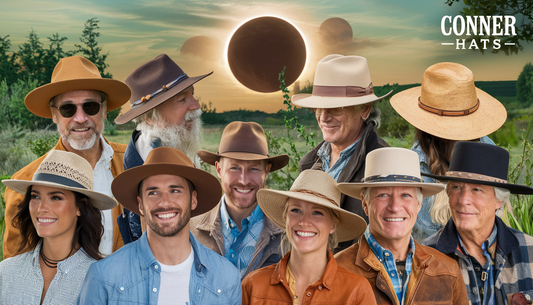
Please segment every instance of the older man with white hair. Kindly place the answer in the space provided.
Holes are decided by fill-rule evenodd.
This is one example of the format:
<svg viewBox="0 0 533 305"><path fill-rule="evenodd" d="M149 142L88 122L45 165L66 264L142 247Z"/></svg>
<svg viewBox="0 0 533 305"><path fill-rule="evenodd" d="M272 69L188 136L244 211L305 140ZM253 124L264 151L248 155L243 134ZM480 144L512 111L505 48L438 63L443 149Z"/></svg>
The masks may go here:
<svg viewBox="0 0 533 305"><path fill-rule="evenodd" d="M533 194L533 189L526 186L507 183L509 155L505 149L484 143L464 142L456 142L449 168L445 176L422 174L440 180L447 181L446 191L448 195L452 217L441 231L427 238L423 243L444 253L456 260L462 272L471 304L477 305L486 304L528 304L518 302L519 299L530 301L533 296L533 237L509 227L495 214L508 201L510 194Z"/></svg>

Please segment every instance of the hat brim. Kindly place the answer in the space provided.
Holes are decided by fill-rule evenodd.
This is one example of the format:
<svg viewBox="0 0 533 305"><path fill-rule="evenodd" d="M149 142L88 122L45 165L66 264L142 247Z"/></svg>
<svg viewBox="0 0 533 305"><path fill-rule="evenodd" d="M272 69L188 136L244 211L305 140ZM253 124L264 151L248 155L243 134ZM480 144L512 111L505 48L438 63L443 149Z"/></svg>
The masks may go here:
<svg viewBox="0 0 533 305"><path fill-rule="evenodd" d="M111 111L120 107L128 101L131 96L131 90L126 84L118 80L102 78L88 78L84 79L76 79L60 81L44 85L33 90L25 96L25 104L29 111L40 117L52 118L52 114L50 108L49 103L52 98L62 93L77 90L96 90L104 92L107 96L107 111Z"/></svg>
<svg viewBox="0 0 533 305"><path fill-rule="evenodd" d="M114 179L111 186L112 191L116 199L125 207L136 214L140 215L137 198L138 194L138 186L141 181L151 176L166 174L178 176L187 179L193 184L197 194L198 203L196 208L191 211L191 217L193 217L207 212L217 205L222 195L222 189L218 179L209 173L199 169L190 166L171 164L173 163L160 163L156 164L149 164L136 167L126 170Z"/></svg>
<svg viewBox="0 0 533 305"><path fill-rule="evenodd" d="M330 108L345 107L365 104L368 103L378 101L387 97L392 93L392 89L391 91L384 95L379 97L374 94L367 95L358 97L334 97L318 96L310 94L297 94L292 96L292 103L297 106L308 108Z"/></svg>
<svg viewBox="0 0 533 305"><path fill-rule="evenodd" d="M418 100L421 95L421 86L402 91L392 96L390 102L394 109L407 121L415 127L427 133L444 139L455 140L468 140L477 139L487 135L495 131L503 125L507 117L507 113L505 108L499 101L480 89L476 88L476 93L479 100L479 108L474 112L470 114L462 116L440 116L437 114L426 111L419 107Z"/></svg>
<svg viewBox="0 0 533 305"><path fill-rule="evenodd" d="M156 107L174 96L180 93L192 85L206 77L212 74L214 72L210 72L210 73L203 75L195 77L190 77L184 80L178 84L168 90L164 92L159 94L152 98L147 102L129 110L115 119L115 123L120 125L124 124L141 115Z"/></svg>
<svg viewBox="0 0 533 305"><path fill-rule="evenodd" d="M337 238L339 242L351 240L358 238L364 233L367 225L364 219L358 215L345 210L332 204L332 203L327 200L311 194L288 191L283 191L264 189L260 189L257 194L258 203L261 209L267 217L275 223L279 227L286 230L286 219L284 219L283 215L285 211L288 199L291 198L302 200L323 206L337 212L340 218L336 230Z"/></svg>
<svg viewBox="0 0 533 305"><path fill-rule="evenodd" d="M89 199L90 203L95 207L100 210L105 210L112 209L117 206L117 201L111 197L101 193L80 188L74 187L64 186L66 185L50 182L41 181L21 180L1 180L5 185L11 189L25 196L28 187L36 185L56 188L63 189L71 191L80 193L86 195Z"/></svg>
<svg viewBox="0 0 533 305"><path fill-rule="evenodd" d="M436 175L432 174L422 173L423 176L431 177L432 178L443 181L454 181L485 185L502 188L509 190L513 194L518 194L533 195L533 188L521 185L504 183L493 182L473 179L469 179L457 177L445 176Z"/></svg>
<svg viewBox="0 0 533 305"><path fill-rule="evenodd" d="M284 167L288 164L289 160L289 156L285 154L273 157L267 157L263 155L259 154L248 153L242 152L231 152L220 154L213 153L205 150L199 150L197 153L200 158L205 162L209 164L214 166L216 161L219 161L221 157L229 158L239 160L265 160L271 164L270 172L276 171Z"/></svg>
<svg viewBox="0 0 533 305"><path fill-rule="evenodd" d="M444 185L437 183L428 183L406 182L368 182L366 183L339 183L337 186L340 191L345 194L356 199L360 199L362 189L372 187L420 187L424 198L435 195L445 189Z"/></svg>

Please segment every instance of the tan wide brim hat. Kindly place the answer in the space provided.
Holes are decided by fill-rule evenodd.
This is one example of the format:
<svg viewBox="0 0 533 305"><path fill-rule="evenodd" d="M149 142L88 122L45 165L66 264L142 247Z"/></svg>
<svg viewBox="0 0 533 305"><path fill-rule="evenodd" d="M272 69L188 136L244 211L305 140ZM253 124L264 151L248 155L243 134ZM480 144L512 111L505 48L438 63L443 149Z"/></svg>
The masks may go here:
<svg viewBox="0 0 533 305"><path fill-rule="evenodd" d="M366 58L358 56L345 56L337 54L332 54L323 58L318 62L315 73L312 94L299 94L293 95L292 100L293 104L301 107L312 108L329 108L344 107L360 105L380 100L389 96L393 90L380 97L375 95Z"/></svg>
<svg viewBox="0 0 533 305"><path fill-rule="evenodd" d="M292 198L309 202L331 209L335 214L339 216L339 222L336 229L337 238L339 242L351 240L358 238L364 233L367 224L363 218L340 207L341 192L336 188L337 183L330 175L322 171L316 170L307 170L300 173L294 182L290 191L284 191L265 189L258 190L257 199L261 209L267 217L282 229L286 229L286 220L283 216L287 208L288 199Z"/></svg>
<svg viewBox="0 0 533 305"><path fill-rule="evenodd" d="M52 98L62 93L77 90L95 90L103 92L107 95L107 111L111 111L120 107L128 101L131 95L131 90L126 84L120 81L112 79L102 78L98 69L95 65L84 57L76 56L71 56L60 60L54 69L50 83L37 88L28 93L25 99L25 104L29 111L40 117L48 118L52 118L52 114L50 108L49 103Z"/></svg>
<svg viewBox="0 0 533 305"><path fill-rule="evenodd" d="M43 160L34 174L32 180L1 180L5 185L11 189L23 195L26 194L28 187L37 185L62 189L80 193L85 195L89 198L90 204L98 209L103 210L111 209L117 206L117 201L111 197L93 190L94 181L93 178L93 168L87 160L76 154L64 151L56 150L51 150Z"/></svg>
<svg viewBox="0 0 533 305"><path fill-rule="evenodd" d="M221 157L239 160L265 160L271 164L270 172L276 171L286 166L289 161L289 155L283 154L278 156L270 157L268 150L268 145L263 128L258 123L252 122L242 122L236 121L227 125L222 134L217 154L204 150L197 151L198 156L205 162L211 165L215 165L215 162L219 161Z"/></svg>
<svg viewBox="0 0 533 305"><path fill-rule="evenodd" d="M377 148L366 155L365 175L361 183L339 183L338 188L341 192L357 199L361 199L361 192L363 188L376 187L416 187L420 188L424 198L437 194L445 188L441 183L424 183L421 176L418 154L408 149L392 147Z"/></svg>
<svg viewBox="0 0 533 305"><path fill-rule="evenodd" d="M507 112L503 105L496 99L482 90L475 87L473 72L464 66L456 63L443 62L430 66L424 73L421 86L405 90L391 97L391 105L403 118L415 127L427 133L444 139L455 140L469 140L481 138L495 131L503 125L507 117Z"/></svg>
<svg viewBox="0 0 533 305"><path fill-rule="evenodd" d="M190 159L181 151L174 148L166 147L160 147L152 150L148 155L143 165L131 168L118 175L113 181L111 187L113 194L121 204L129 210L140 216L139 205L137 200L139 183L143 180L151 176L165 174L178 176L188 180L192 183L197 193L198 203L196 209L191 211L191 217L193 217L207 212L217 205L222 195L222 189L220 183L216 177L206 171L196 168Z"/></svg>

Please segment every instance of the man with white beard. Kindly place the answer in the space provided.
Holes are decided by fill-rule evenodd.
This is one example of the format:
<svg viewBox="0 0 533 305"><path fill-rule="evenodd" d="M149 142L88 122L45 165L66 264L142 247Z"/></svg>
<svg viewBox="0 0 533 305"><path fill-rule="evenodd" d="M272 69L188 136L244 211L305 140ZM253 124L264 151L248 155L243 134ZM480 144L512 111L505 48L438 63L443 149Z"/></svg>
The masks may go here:
<svg viewBox="0 0 533 305"><path fill-rule="evenodd" d="M214 72L195 77L190 77L173 61L165 54L161 54L154 59L142 65L136 69L124 80L133 92L130 101L132 109L118 117L115 121L118 124L123 124L133 120L138 123L129 143L124 156L124 166L126 170L143 164L151 150L158 147L170 147L178 149L185 153L193 162L196 167L200 167L200 161L196 153L201 147L201 131L202 125L200 117L202 112L199 103L194 97L194 84ZM117 220L125 244L136 240L142 236L141 220L139 216L124 208L124 212Z"/></svg>

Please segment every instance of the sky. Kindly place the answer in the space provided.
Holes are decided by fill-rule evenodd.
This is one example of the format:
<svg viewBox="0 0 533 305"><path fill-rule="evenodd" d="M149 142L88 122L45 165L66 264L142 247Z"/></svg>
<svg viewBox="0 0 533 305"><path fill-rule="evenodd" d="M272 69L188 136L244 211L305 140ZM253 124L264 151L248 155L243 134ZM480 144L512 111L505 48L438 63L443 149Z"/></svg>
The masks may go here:
<svg viewBox="0 0 533 305"><path fill-rule="evenodd" d="M100 30L99 45L109 54L107 62L110 66L108 70L114 78L123 81L134 69L162 53L166 53L191 77L214 71L213 75L206 78L195 85L195 94L203 104L211 102L218 112L237 109L261 110L269 113L284 109L282 92L261 93L250 90L239 83L229 69L225 48L234 31L246 21L259 16L272 16L285 19L296 27L304 38L307 51L306 64L298 80L301 86L313 81L316 64L324 56L334 53L345 55L359 55L367 58L374 86L396 83L403 84L420 83L424 70L434 63L448 61L460 63L471 69L478 81L516 80L526 63L533 60L533 45L524 44L524 51L507 57L503 52L495 53L466 50L456 50L454 46L444 46L440 43L454 41L454 37L445 37L441 32L441 18L446 15L458 15L462 5L456 2L451 8L441 0L374 0L370 1L350 0L322 1L318 0L268 1L251 1L127 0L93 0L89 1L63 0L24 0L14 1L0 0L0 36L9 35L13 50L18 50L18 45L26 41L32 28L47 46L49 37L56 33L69 39L64 44L64 50L72 50L79 41L86 20L95 16L99 21ZM338 41L326 40L319 30L324 21L332 17L343 18L350 26L353 33L352 39ZM182 51L182 47L191 37L206 36L205 43Z"/></svg>

